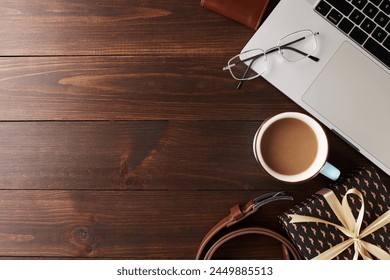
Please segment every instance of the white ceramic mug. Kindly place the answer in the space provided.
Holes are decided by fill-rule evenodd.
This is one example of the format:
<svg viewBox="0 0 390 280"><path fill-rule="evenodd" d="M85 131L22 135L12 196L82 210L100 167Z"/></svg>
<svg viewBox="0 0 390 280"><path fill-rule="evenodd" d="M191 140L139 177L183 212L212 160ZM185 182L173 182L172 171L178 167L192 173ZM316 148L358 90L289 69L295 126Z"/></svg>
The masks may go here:
<svg viewBox="0 0 390 280"><path fill-rule="evenodd" d="M332 180L337 180L340 175L340 171L335 167L329 163L327 161L329 146L327 137L324 130L319 123L307 115L295 112L286 112L274 116L264 121L257 131L253 143L253 147L254 155L257 161L266 173L278 180L291 183L297 183L309 180L320 173ZM267 148L264 148L261 143L266 141L264 136L266 131L277 122L286 119L291 119L300 121L307 125L311 129L315 136L317 146L316 152L312 154L313 161L310 157L310 163L308 167L296 174L284 174L276 171L270 167L270 166L264 158L266 151L261 151ZM286 139L287 146L290 140Z"/></svg>

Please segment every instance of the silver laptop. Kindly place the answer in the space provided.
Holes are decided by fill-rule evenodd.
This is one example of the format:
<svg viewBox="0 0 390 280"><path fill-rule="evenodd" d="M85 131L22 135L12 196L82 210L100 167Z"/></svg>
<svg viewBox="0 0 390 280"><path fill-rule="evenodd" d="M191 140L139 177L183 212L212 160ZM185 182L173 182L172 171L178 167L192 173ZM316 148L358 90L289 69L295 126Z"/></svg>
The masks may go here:
<svg viewBox="0 0 390 280"><path fill-rule="evenodd" d="M267 50L277 45L278 41L286 35L301 30L311 30L315 33L320 33L316 37L318 46L313 55L319 58L318 63L307 58L293 63L286 60L276 52L267 55L268 68L262 76L295 102L340 136L357 150L390 175L390 22L389 18L390 0L281 0L274 10L244 48L243 51L256 48Z"/></svg>

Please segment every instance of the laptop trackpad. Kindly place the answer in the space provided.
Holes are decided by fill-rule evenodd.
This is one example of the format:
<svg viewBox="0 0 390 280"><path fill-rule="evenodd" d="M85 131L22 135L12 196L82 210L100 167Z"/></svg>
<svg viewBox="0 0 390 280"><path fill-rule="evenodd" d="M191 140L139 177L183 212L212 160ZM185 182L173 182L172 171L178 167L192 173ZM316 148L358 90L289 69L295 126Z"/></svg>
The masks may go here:
<svg viewBox="0 0 390 280"><path fill-rule="evenodd" d="M345 41L302 98L304 102L311 107L341 131L389 168L390 166L390 132L389 128L390 112L390 75L374 63L367 57L349 43Z"/></svg>

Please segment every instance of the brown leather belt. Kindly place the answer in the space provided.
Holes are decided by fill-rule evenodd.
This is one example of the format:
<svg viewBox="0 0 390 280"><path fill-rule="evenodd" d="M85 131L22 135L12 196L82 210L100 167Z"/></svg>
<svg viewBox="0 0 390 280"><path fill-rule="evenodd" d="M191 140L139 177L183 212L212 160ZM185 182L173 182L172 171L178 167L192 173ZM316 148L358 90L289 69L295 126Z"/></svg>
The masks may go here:
<svg viewBox="0 0 390 280"><path fill-rule="evenodd" d="M213 255L223 244L232 239L243 235L252 234L265 235L273 238L279 241L282 245L282 259L290 259L290 254L293 259L301 259L300 255L297 250L292 244L292 243L280 234L272 230L261 227L253 227L243 228L229 232L215 241L211 242L216 235L224 229L229 227L241 221L256 212L261 207L264 205L274 201L285 200L293 200L293 197L287 195L283 192L275 192L262 195L253 200L250 201L242 207L238 205L233 206L230 210L230 214L217 223L206 235L202 241L197 252L196 259L211 259Z"/></svg>

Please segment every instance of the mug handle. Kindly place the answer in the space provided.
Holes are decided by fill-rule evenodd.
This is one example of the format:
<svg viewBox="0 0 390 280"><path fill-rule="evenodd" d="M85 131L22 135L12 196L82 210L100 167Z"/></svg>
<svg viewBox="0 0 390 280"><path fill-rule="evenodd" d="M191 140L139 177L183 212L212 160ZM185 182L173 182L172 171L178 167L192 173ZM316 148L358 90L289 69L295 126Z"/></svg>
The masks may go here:
<svg viewBox="0 0 390 280"><path fill-rule="evenodd" d="M338 169L328 162L327 161L320 171L321 174L325 176L334 181L336 181L339 177L341 173Z"/></svg>

